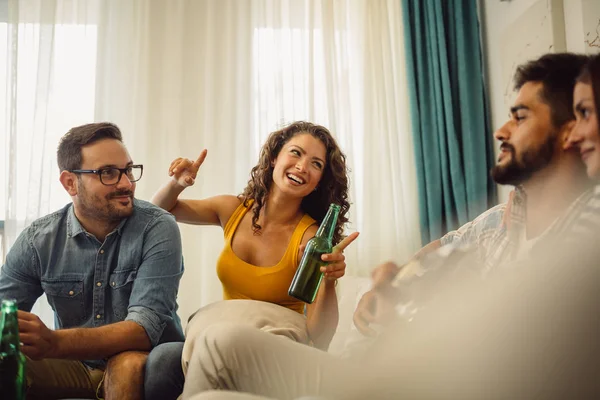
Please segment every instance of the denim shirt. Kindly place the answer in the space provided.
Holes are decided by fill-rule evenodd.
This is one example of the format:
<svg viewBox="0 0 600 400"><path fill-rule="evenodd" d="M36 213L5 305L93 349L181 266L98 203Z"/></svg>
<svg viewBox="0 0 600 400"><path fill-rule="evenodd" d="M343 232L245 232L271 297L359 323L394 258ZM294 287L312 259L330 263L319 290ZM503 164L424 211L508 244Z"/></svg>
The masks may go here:
<svg viewBox="0 0 600 400"><path fill-rule="evenodd" d="M180 321L176 313L177 305L176 299L183 266L180 232L173 216L167 212L147 202L135 199L133 213L101 242L83 228L76 217L71 203L56 212L36 220L22 232L7 255L6 262L0 271L0 299L15 298L20 310L30 311L37 298L45 293L54 311L57 329L78 327L91 328L123 321L134 321L144 328L153 347L162 342L184 340ZM87 363L99 367L103 361Z"/></svg>

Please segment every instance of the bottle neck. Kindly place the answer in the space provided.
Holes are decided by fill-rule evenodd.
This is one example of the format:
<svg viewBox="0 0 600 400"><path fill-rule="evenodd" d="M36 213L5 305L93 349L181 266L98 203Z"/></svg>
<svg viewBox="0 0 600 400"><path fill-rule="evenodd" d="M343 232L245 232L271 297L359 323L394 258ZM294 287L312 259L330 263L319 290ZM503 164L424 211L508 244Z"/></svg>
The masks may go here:
<svg viewBox="0 0 600 400"><path fill-rule="evenodd" d="M19 339L19 334L17 312L17 308L15 303L4 301L1 308L0 325L0 351L6 352L13 350L19 350L20 346Z"/></svg>
<svg viewBox="0 0 600 400"><path fill-rule="evenodd" d="M338 217L340 210L340 206L335 204L331 204L326 215L318 229L315 236L320 237L326 238L330 241L332 241L335 230Z"/></svg>

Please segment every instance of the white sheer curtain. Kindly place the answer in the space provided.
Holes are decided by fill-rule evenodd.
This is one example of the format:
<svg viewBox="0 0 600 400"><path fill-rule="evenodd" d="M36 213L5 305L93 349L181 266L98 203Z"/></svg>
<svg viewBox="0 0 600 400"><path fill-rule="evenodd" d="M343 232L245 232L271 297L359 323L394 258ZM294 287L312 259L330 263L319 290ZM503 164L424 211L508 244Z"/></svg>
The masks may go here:
<svg viewBox="0 0 600 400"><path fill-rule="evenodd" d="M72 127L94 119L94 71L96 60L95 50L97 38L94 16L94 1L47 1L10 0L1 5L5 12L4 19L0 21L0 59L5 60L0 68L0 115L3 168L2 173L2 199L5 230L3 248L8 250L21 231L34 220L57 209L70 200L58 181L58 169L55 159L55 152L60 136ZM44 296L33 308L47 323L52 324L52 313Z"/></svg>
<svg viewBox="0 0 600 400"><path fill-rule="evenodd" d="M261 146L269 132L288 122L303 119L322 124L331 129L348 157L351 173L351 231L360 230L361 236L347 251L348 273L364 275L375 265L386 260L405 261L419 246L417 192L407 107L400 2L384 0L248 0L169 0L131 1L109 0L9 0L13 10L8 20L22 22L6 25L8 64L5 81L8 103L3 105L6 147L3 156L9 157L6 226L9 246L24 225L69 201L58 184L54 155L58 139L69 127L93 120L108 120L119 124L134 160L145 165L144 178L138 183L137 198L147 199L164 182L169 161L178 156L195 157L205 147L210 151L195 186L184 192L186 197L198 198L225 193L239 193L244 187ZM183 319L201 305L220 298L221 290L215 272L215 261L222 247L222 233L219 228L182 226L186 272L181 285L179 302ZM24 52L35 58L26 73L18 59ZM21 35L29 30L38 47L21 45ZM64 39L57 38L62 29L71 29Z"/></svg>

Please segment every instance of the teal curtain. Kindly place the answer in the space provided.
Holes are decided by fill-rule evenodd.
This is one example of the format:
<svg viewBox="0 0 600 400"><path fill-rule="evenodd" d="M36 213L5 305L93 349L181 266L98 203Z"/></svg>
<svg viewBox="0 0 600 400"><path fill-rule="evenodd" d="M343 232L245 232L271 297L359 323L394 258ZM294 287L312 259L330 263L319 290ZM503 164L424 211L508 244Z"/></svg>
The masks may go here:
<svg viewBox="0 0 600 400"><path fill-rule="evenodd" d="M411 116L417 167L421 228L423 244L439 238L445 233L469 221L494 204L496 200L495 186L488 173L493 164L493 139L490 127L484 86L480 35L476 0L402 0Z"/></svg>

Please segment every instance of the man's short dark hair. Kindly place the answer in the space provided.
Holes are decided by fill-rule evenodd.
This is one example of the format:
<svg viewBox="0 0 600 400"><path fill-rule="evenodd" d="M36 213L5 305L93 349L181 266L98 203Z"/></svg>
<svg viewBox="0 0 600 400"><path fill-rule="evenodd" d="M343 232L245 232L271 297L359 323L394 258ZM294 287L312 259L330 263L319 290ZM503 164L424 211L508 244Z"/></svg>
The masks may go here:
<svg viewBox="0 0 600 400"><path fill-rule="evenodd" d="M116 125L106 122L92 123L72 128L61 138L57 152L57 161L60 171L69 170L80 169L82 165L82 159L81 148L86 145L91 144L101 139L108 138L114 139L122 142L122 137L120 129Z"/></svg>
<svg viewBox="0 0 600 400"><path fill-rule="evenodd" d="M589 56L570 53L551 53L543 56L536 60L523 64L518 67L514 77L515 90L520 90L522 86L529 82L539 82L543 84L540 94L541 100L550 107L552 122L555 128L558 128L567 122L575 119L573 111L573 90L575 85L576 79L582 68L588 62Z"/></svg>

